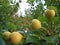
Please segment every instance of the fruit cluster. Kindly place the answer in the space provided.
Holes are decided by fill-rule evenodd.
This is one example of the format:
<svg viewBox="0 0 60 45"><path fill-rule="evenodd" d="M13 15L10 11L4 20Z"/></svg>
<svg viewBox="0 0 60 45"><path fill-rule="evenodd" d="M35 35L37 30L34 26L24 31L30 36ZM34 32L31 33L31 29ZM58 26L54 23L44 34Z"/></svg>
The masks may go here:
<svg viewBox="0 0 60 45"><path fill-rule="evenodd" d="M3 33L3 35L6 40L9 39L10 39L10 41L14 44L19 44L19 41L20 43L23 37L19 32L12 32L12 33L8 31L7 31Z"/></svg>

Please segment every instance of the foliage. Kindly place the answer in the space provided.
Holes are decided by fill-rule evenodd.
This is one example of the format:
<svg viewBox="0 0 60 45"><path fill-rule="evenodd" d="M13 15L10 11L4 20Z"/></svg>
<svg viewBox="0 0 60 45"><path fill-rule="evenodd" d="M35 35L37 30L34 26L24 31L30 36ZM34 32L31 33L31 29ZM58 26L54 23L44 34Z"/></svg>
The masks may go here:
<svg viewBox="0 0 60 45"><path fill-rule="evenodd" d="M10 7L12 6L10 5L8 0L4 1L5 0L1 0L0 3L0 31L1 29L5 29L5 28L8 22L10 22L12 20L11 17L16 11L15 12L16 6L17 5L13 6L15 8Z"/></svg>
<svg viewBox="0 0 60 45"><path fill-rule="evenodd" d="M0 44L3 45L13 45L10 40L11 39L7 40L9 39L5 40L3 34L2 36L3 32L7 31L12 32L16 31L14 32L18 32L23 35L23 39L22 40L18 45L60 45L60 38L58 36L60 33L60 18L59 20L60 17L57 15L60 15L60 11L58 10L60 10L59 6L60 8L60 3L59 5L60 1L58 0L45 0L45 5L44 3L43 5L41 0L27 0L27 1L31 6L30 14L26 14L26 16L24 17L18 17L16 14L16 13L18 9L18 5L19 3L14 4L13 2L14 5L10 5L10 2L7 0L0 0ZM47 8L50 8L55 10L56 14L56 15L50 22L45 16L45 12L44 14L45 10L44 6L46 6L47 4ZM41 22L42 28L38 29L39 30L34 30L30 28L31 20L34 19L34 18L39 20ZM37 4L37 5L35 8L34 5L36 2ZM21 0L20 1L21 3Z"/></svg>

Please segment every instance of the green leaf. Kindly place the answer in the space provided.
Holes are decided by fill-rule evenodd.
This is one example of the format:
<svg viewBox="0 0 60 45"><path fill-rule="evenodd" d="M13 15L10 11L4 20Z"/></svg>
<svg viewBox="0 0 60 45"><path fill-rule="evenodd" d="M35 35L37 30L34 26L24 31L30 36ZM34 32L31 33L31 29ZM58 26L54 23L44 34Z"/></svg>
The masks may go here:
<svg viewBox="0 0 60 45"><path fill-rule="evenodd" d="M56 44L56 42L58 38L58 37L59 36L55 35L50 37L46 37L43 39L45 39L47 44Z"/></svg>
<svg viewBox="0 0 60 45"><path fill-rule="evenodd" d="M43 17L45 16L40 16L39 18L38 16L38 21L39 19L42 25L42 27L48 28L46 27L48 27L48 23L46 22L48 22L47 18Z"/></svg>
<svg viewBox="0 0 60 45"><path fill-rule="evenodd" d="M10 22L8 24L7 22L7 27L6 27L8 30L13 29L11 30L16 30L17 28L15 24Z"/></svg>
<svg viewBox="0 0 60 45"><path fill-rule="evenodd" d="M58 25L59 23L60 25L60 21L58 17L54 17L54 21L53 19L54 24Z"/></svg>
<svg viewBox="0 0 60 45"><path fill-rule="evenodd" d="M47 19L43 16L39 16L38 19L39 20L42 22L46 22Z"/></svg>
<svg viewBox="0 0 60 45"><path fill-rule="evenodd" d="M34 36L28 36L26 41L28 41L25 43L30 43L31 42L38 45L39 43L39 39Z"/></svg>

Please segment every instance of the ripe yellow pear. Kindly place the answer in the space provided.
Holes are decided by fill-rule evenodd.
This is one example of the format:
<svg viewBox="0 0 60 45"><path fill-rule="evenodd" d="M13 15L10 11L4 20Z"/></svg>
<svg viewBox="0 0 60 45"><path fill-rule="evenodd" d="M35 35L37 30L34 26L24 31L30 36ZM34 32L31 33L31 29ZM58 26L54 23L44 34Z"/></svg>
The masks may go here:
<svg viewBox="0 0 60 45"><path fill-rule="evenodd" d="M45 13L46 19L47 17L50 21L55 15L55 11L52 9L47 9Z"/></svg>
<svg viewBox="0 0 60 45"><path fill-rule="evenodd" d="M7 31L3 33L3 35L5 39L9 39L9 38L11 34L11 32Z"/></svg>
<svg viewBox="0 0 60 45"><path fill-rule="evenodd" d="M19 32L13 32L10 36L11 42L14 44L19 44L19 41L20 43L23 37Z"/></svg>
<svg viewBox="0 0 60 45"><path fill-rule="evenodd" d="M41 28L41 22L39 20L35 19L33 19L30 26L31 26L32 29L36 29L36 30Z"/></svg>

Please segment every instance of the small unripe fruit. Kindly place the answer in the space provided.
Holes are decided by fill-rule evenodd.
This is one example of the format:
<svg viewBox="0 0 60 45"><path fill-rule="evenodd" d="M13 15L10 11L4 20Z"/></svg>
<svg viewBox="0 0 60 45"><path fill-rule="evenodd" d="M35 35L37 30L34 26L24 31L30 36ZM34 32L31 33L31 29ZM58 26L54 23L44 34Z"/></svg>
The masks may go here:
<svg viewBox="0 0 60 45"><path fill-rule="evenodd" d="M19 44L19 41L20 43L23 37L19 32L13 32L10 36L11 42L14 44Z"/></svg>
<svg viewBox="0 0 60 45"><path fill-rule="evenodd" d="M34 29L40 29L41 27L41 22L39 20L35 19L33 19L31 23L31 28Z"/></svg>
<svg viewBox="0 0 60 45"><path fill-rule="evenodd" d="M55 15L55 11L52 9L47 9L45 13L46 19L47 17L50 21Z"/></svg>
<svg viewBox="0 0 60 45"><path fill-rule="evenodd" d="M3 33L3 35L5 39L9 39L9 38L11 34L11 32L7 31Z"/></svg>

